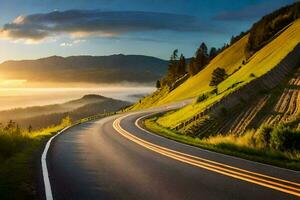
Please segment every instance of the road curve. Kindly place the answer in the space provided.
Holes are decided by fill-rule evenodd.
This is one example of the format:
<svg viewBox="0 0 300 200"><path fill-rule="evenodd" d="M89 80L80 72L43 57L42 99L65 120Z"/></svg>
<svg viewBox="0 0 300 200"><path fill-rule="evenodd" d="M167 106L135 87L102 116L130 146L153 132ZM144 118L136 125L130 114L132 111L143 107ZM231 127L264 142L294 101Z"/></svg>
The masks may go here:
<svg viewBox="0 0 300 200"><path fill-rule="evenodd" d="M55 138L50 147L47 158L47 164L54 199L175 199L279 199L299 199L300 191L300 173L295 171L283 169L246 160L204 150L186 145L152 134L140 127L138 119L154 111L138 112L127 115L118 115L78 125L67 130L62 134Z"/></svg>

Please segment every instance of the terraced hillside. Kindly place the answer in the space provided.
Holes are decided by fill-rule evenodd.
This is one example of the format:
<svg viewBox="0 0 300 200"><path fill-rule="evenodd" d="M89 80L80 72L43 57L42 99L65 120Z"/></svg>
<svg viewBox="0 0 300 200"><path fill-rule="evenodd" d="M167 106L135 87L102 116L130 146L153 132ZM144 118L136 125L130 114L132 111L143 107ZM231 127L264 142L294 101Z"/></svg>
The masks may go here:
<svg viewBox="0 0 300 200"><path fill-rule="evenodd" d="M300 71L299 69L295 76L288 83L287 87L285 87L277 102L270 112L272 113L268 115L263 119L263 123L269 124L271 125L276 124L282 121L287 121L297 116L300 112ZM300 124L299 127L300 129Z"/></svg>
<svg viewBox="0 0 300 200"><path fill-rule="evenodd" d="M268 125L275 126L282 123L294 120L300 113L300 67L293 76L269 92L260 94L245 102L241 102L236 106L220 115L214 115L211 113L201 117L181 129L182 132L190 135L202 138L208 136L219 134L226 134L231 133L237 135L241 135L248 130L256 129L264 125Z"/></svg>
<svg viewBox="0 0 300 200"><path fill-rule="evenodd" d="M242 66L239 70L232 74L218 86L219 94L217 95L211 95L205 100L198 103L196 102L181 109L175 112L169 113L159 118L157 122L161 125L167 127L174 128L181 123L184 123L190 120L216 103L226 96L238 90L242 87L264 75L271 71L274 68L300 43L300 19L291 24L277 37L247 60L246 64ZM195 81L201 76L202 72L198 73L200 74L191 78L173 91L160 101L160 103L178 100L184 98L195 97L196 94L200 95L208 91L202 88L214 89L208 86L208 83L198 91L198 85L201 85L201 80ZM269 81L265 84L273 84L272 76ZM187 94L180 95L184 87ZM296 55L290 60L294 61L299 57ZM209 65L206 67L209 68L213 66ZM176 97L181 96L180 99ZM238 50L242 52L242 49ZM286 63L282 64L286 66Z"/></svg>
<svg viewBox="0 0 300 200"><path fill-rule="evenodd" d="M300 154L300 51L300 2L280 9L264 17L253 25L246 35L237 37L242 38L234 43L217 56L197 74L191 77L174 89L162 88L158 90L152 95L140 101L133 108L141 108L154 106L187 99L194 98L192 103L182 108L150 117L144 121L145 127L157 134L177 141L218 152L266 163L296 169L300 168L299 162ZM194 69L192 63L188 69Z"/></svg>

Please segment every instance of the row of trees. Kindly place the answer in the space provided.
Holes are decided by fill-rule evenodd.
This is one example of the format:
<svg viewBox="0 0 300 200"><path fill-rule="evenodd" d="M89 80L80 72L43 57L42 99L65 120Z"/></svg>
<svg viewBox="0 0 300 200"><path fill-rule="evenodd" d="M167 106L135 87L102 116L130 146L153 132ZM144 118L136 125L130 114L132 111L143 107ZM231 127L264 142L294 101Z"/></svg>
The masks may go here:
<svg viewBox="0 0 300 200"><path fill-rule="evenodd" d="M281 8L270 14L265 16L253 25L250 30L250 33L248 42L246 52L250 56L266 44L271 39L281 30L292 22L299 18L300 18L300 2L298 2L291 5Z"/></svg>
<svg viewBox="0 0 300 200"><path fill-rule="evenodd" d="M219 50L214 47L211 48L209 52L208 53L208 49L205 43L203 42L197 50L194 57L191 58L188 68L188 73L189 71L190 76L194 76L196 74L200 71L204 69L207 64L218 54L220 50Z"/></svg>
<svg viewBox="0 0 300 200"><path fill-rule="evenodd" d="M178 60L178 49L177 49L175 50L174 50L170 58L170 60L168 66L167 77L166 75L165 81L168 83L172 83L178 79L179 78L186 74L186 61L184 56L181 54Z"/></svg>
<svg viewBox="0 0 300 200"><path fill-rule="evenodd" d="M172 54L169 61L168 67L167 74L165 78L157 81L156 86L158 88L163 87L161 86L166 85L170 86L171 85L177 80L181 77L188 73L191 77L195 75L206 67L206 66L210 61L211 60L218 55L218 53L223 49L218 49L214 47L212 47L208 52L208 48L207 45L203 42L196 51L195 56L190 59L188 65L185 58L182 53L179 57L178 54L178 49L175 49Z"/></svg>

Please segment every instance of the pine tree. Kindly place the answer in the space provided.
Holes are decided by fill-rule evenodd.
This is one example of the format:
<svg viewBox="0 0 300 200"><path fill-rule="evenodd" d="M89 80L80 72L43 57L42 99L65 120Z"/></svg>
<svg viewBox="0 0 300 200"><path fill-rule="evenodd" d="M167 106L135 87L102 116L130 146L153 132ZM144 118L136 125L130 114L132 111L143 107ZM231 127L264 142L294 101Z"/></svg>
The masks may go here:
<svg viewBox="0 0 300 200"><path fill-rule="evenodd" d="M197 49L195 57L195 61L199 71L198 72L202 70L208 63L209 59L208 58L208 49L205 43L203 41L198 49Z"/></svg>
<svg viewBox="0 0 300 200"><path fill-rule="evenodd" d="M161 85L160 80L157 80L156 83L156 88L159 88L157 89L161 88Z"/></svg>
<svg viewBox="0 0 300 200"><path fill-rule="evenodd" d="M168 70L167 75L165 79L166 79L166 83L170 85L175 81L177 77L178 67L178 49L175 49L172 54L170 58L168 66Z"/></svg>
<svg viewBox="0 0 300 200"><path fill-rule="evenodd" d="M196 60L193 56L190 60L189 65L189 70L188 71L190 76L192 76L196 75L199 71L197 65Z"/></svg>
<svg viewBox="0 0 300 200"><path fill-rule="evenodd" d="M182 76L186 73L186 64L185 57L183 55L182 53L179 59L178 66L177 71L178 69L177 74L177 76L178 78Z"/></svg>
<svg viewBox="0 0 300 200"><path fill-rule="evenodd" d="M209 60L211 60L215 57L217 56L218 52L216 48L214 47L213 46L210 50L209 55Z"/></svg>
<svg viewBox="0 0 300 200"><path fill-rule="evenodd" d="M208 57L208 49L205 43L203 41L200 46L200 48L206 57L207 55Z"/></svg>

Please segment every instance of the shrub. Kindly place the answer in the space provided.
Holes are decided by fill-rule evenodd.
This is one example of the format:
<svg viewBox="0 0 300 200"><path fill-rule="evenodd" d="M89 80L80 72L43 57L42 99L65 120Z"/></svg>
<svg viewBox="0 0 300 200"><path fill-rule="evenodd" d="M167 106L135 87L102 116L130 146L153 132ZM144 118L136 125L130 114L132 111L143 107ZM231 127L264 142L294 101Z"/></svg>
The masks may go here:
<svg viewBox="0 0 300 200"><path fill-rule="evenodd" d="M240 84L244 82L245 81L239 81L234 83L229 87L227 88L230 89L234 88Z"/></svg>
<svg viewBox="0 0 300 200"><path fill-rule="evenodd" d="M249 75L251 78L255 78L256 77L254 73L252 73Z"/></svg>
<svg viewBox="0 0 300 200"><path fill-rule="evenodd" d="M72 124L72 120L70 116L67 116L61 120L61 125L66 126L70 126Z"/></svg>
<svg viewBox="0 0 300 200"><path fill-rule="evenodd" d="M218 88L216 87L209 93L213 95L216 94L217 96L218 92Z"/></svg>
<svg viewBox="0 0 300 200"><path fill-rule="evenodd" d="M197 101L197 103L201 102L207 99L208 97L209 96L205 94L201 94L203 95L198 96Z"/></svg>
<svg viewBox="0 0 300 200"><path fill-rule="evenodd" d="M271 132L273 131L273 128L268 126L263 126L257 133L256 137L256 141L257 145L263 147L268 148L270 145Z"/></svg>
<svg viewBox="0 0 300 200"><path fill-rule="evenodd" d="M286 150L291 151L300 150L300 131L295 130L297 129L286 128L288 127L279 126L279 127L274 129L271 134L270 143L271 147L277 150L285 151Z"/></svg>
<svg viewBox="0 0 300 200"><path fill-rule="evenodd" d="M3 159L7 158L20 151L29 143L30 139L30 138L25 135L21 133L21 131L19 127L15 122L9 121L7 125L4 127L0 126L0 157L5 158Z"/></svg>

